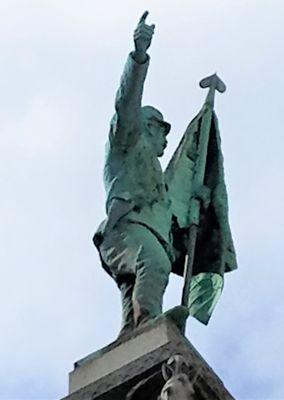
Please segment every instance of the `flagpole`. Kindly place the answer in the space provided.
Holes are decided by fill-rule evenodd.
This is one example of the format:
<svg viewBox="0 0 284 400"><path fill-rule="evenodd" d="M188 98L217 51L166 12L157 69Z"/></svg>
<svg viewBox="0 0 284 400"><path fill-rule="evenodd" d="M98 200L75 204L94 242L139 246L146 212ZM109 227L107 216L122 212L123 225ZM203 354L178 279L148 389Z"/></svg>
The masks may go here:
<svg viewBox="0 0 284 400"><path fill-rule="evenodd" d="M198 226L194 224L193 224L189 227L188 240L187 253L185 256L185 265L184 284L182 294L182 298L181 305L187 307L188 305L188 298L190 290L190 285L192 274L194 258L196 241L197 239ZM184 325L184 329L185 331L185 327Z"/></svg>
<svg viewBox="0 0 284 400"><path fill-rule="evenodd" d="M205 102L200 131L198 154L197 160L195 166L195 170L192 183L194 191L197 195L191 201L189 213L190 224L188 234L187 252L185 256L184 271L184 284L182 294L181 305L187 307L188 307L188 303L190 291L190 285L192 277L195 253L198 231L200 215L200 200L197 196L199 191L204 185L205 172L208 146L211 126L214 104L215 91L223 92L227 89L224 84L216 74L213 75L200 81L200 85L203 89L209 87L209 91ZM185 334L186 323L185 322L182 330Z"/></svg>

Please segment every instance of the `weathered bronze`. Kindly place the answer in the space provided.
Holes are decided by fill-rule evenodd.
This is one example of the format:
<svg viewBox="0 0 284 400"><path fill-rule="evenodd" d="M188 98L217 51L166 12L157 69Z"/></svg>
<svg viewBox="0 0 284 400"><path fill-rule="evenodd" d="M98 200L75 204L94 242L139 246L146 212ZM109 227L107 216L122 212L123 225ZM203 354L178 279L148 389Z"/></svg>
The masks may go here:
<svg viewBox="0 0 284 400"><path fill-rule="evenodd" d="M103 267L117 283L122 295L123 321L121 335L161 314L163 297L171 271L186 278L182 299L181 311L173 310L173 320L184 310L188 309L190 314L207 324L222 290L224 272L230 271L236 268L236 259L228 219L227 194L224 180L223 163L217 118L213 110L215 89L224 92L225 86L216 74L201 81L201 87L209 87L209 94L200 112L189 125L165 172L163 172L158 158L163 155L167 142L167 136L171 127L164 119L162 113L152 106L141 106L144 83L150 59L147 53L153 37L155 26L146 24L147 11L142 16L134 33L135 50L128 57L115 100L115 113L111 121L104 170L104 182L107 195L106 206L107 217L99 227L94 237L94 242L98 249Z"/></svg>

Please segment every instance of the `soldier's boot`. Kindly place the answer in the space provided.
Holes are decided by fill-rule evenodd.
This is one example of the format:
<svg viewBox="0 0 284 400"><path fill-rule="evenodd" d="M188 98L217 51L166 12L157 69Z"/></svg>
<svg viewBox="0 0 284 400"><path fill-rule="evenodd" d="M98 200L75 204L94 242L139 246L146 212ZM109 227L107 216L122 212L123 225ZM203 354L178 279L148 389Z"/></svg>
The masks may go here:
<svg viewBox="0 0 284 400"><path fill-rule="evenodd" d="M154 319L158 316L162 314L162 303L163 297L168 281L169 273L169 269L159 268L159 264L157 267L153 266L150 268L139 268L137 272L135 285L133 295L134 323L136 328Z"/></svg>
<svg viewBox="0 0 284 400"><path fill-rule="evenodd" d="M118 283L119 288L121 292L122 310L122 326L120 331L119 336L120 337L129 333L134 329L134 322L133 305L132 298L135 281L135 276L128 276Z"/></svg>

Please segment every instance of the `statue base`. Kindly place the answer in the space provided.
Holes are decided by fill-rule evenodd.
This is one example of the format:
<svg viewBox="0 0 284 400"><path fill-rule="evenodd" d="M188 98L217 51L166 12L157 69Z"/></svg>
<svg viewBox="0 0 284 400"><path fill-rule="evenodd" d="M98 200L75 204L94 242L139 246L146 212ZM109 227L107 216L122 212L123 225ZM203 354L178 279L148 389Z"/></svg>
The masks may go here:
<svg viewBox="0 0 284 400"><path fill-rule="evenodd" d="M69 395L61 400L126 400L127 396L136 385L143 381L141 388L131 399L136 400L157 400L165 383L162 374L161 366L172 356L176 354L181 354L190 366L192 376L196 376L194 383L195 394L193 399L208 400L234 400L224 386L222 382L196 350L169 319L162 317L154 322L136 330L129 336L125 336L102 349L74 363L74 369L69 375Z"/></svg>

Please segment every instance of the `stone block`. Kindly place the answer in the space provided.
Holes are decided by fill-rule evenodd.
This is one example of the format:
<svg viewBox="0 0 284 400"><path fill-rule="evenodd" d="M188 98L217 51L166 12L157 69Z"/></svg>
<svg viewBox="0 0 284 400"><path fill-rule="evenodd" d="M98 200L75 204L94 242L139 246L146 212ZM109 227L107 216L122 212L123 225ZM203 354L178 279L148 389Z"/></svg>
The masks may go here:
<svg viewBox="0 0 284 400"><path fill-rule="evenodd" d="M104 348L74 363L74 369L69 375L69 395L61 400L125 400L128 392L136 385L144 379L146 383L142 392L148 393L144 400L156 400L162 389L164 382L161 371L161 367L172 355L181 354L188 362L193 372L197 376L194 386L196 390L196 399L205 400L234 400L224 386L222 382L189 341L185 338L171 321L165 318L160 318L154 322L134 331L132 335L116 341ZM141 400L138 395L137 400Z"/></svg>

